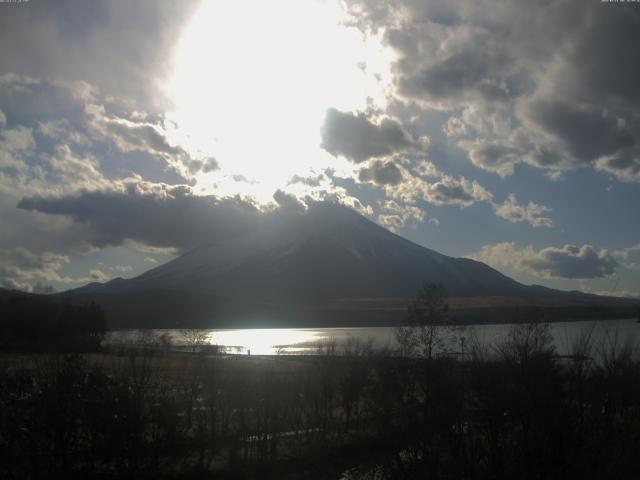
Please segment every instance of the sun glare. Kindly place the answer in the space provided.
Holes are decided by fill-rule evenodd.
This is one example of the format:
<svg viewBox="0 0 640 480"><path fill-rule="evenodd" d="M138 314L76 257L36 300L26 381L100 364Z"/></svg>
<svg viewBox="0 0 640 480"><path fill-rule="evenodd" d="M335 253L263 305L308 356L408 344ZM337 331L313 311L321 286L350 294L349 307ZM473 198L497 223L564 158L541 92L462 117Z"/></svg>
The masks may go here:
<svg viewBox="0 0 640 480"><path fill-rule="evenodd" d="M168 90L176 108L167 118L173 123L172 138L196 156L215 156L222 169L197 178L200 189L218 183L217 192L223 194L243 193L252 195L261 201L267 201L276 189L284 187L293 174L307 174L320 171L334 162L320 147L320 130L327 108L331 107L346 111L365 110L368 104L383 106L388 79L388 60L378 38L364 36L357 28L344 25L345 13L335 0L254 0L219 0L204 2L186 29L178 45L174 71L168 83ZM252 183L220 181L231 175L242 175Z"/></svg>
<svg viewBox="0 0 640 480"><path fill-rule="evenodd" d="M242 330L219 330L214 332L209 340L210 343L224 346L233 351L233 347L239 347L243 353L247 351L253 354L264 355L272 355L280 352L291 353L303 348L305 344L312 342L319 337L320 332L307 329L246 329Z"/></svg>

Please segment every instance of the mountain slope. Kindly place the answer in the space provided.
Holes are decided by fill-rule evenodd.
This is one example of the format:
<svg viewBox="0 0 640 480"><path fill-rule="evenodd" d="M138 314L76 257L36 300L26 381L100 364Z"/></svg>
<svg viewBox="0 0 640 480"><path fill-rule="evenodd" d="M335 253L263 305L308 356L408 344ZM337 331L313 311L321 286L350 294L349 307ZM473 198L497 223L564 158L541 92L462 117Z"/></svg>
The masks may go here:
<svg viewBox="0 0 640 480"><path fill-rule="evenodd" d="M514 297L531 299L571 295L565 292L520 284L481 262L462 258L452 258L413 243L379 226L346 207L327 203L319 203L311 206L306 214L280 214L243 237L224 240L201 247L132 279L119 279L103 284L94 284L62 294L68 298L96 300L104 306L109 316L125 323L131 319L152 318L151 322L165 323L162 319L212 321L219 325L240 317L252 318L258 323L289 315L302 325L317 324L320 318L329 318L328 308L338 324L355 313L347 307L352 300L378 300L375 315L384 316L384 308L380 309L379 299L411 299L425 281L442 283L450 295L456 297ZM315 319L304 319L308 314ZM336 310L345 310L336 316Z"/></svg>
<svg viewBox="0 0 640 480"><path fill-rule="evenodd" d="M359 297L412 297L425 280L443 283L451 295L511 295L525 292L525 287L483 264L472 260L448 257L415 244L388 231L347 208L331 204L322 203L312 206L307 214L277 218L274 222L241 238L235 238L199 248L137 277L109 287L110 291L145 291L159 288L255 299L320 300Z"/></svg>

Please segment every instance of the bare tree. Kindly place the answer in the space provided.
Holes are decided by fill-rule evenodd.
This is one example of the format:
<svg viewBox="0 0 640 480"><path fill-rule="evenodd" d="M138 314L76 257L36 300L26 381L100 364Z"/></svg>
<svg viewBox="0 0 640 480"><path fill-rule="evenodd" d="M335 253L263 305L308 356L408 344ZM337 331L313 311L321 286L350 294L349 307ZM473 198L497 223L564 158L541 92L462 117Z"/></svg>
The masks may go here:
<svg viewBox="0 0 640 480"><path fill-rule="evenodd" d="M449 322L449 309L445 289L441 284L427 283L422 288L416 298L408 308L407 325L396 328L395 335L403 356L418 356L432 360L435 353L444 350L451 333L451 326Z"/></svg>
<svg viewBox="0 0 640 480"><path fill-rule="evenodd" d="M182 339L186 345L191 347L193 352L197 351L200 346L206 345L209 341L209 334L206 330L196 329L185 329L181 331L181 335Z"/></svg>
<svg viewBox="0 0 640 480"><path fill-rule="evenodd" d="M556 353L553 338L551 334L551 327L549 323L543 322L534 317L532 320L522 323L517 323L511 326L506 340L494 347L503 359L520 364L524 363L530 360L545 358L550 359Z"/></svg>

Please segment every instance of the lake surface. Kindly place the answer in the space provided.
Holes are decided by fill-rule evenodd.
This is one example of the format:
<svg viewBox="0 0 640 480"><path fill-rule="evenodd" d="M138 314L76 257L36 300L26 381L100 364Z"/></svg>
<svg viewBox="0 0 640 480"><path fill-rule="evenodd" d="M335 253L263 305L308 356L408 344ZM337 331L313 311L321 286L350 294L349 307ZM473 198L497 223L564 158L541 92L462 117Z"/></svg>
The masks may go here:
<svg viewBox="0 0 640 480"><path fill-rule="evenodd" d="M354 328L218 329L200 330L204 343L212 345L219 345L225 353L264 355L287 354L316 354L320 348L325 349L332 344L338 351L342 351L352 342L369 343L376 349L397 346L394 334L394 327L363 327ZM574 342L582 336L590 335L595 344L603 342L610 344L615 343L619 345L640 340L640 324L634 319L619 320L567 322L550 323L550 330L558 353L562 355L571 354ZM511 324L467 326L453 332L442 329L448 340L448 350L452 352L460 352L464 345L469 345L476 340L480 345L493 346L506 339L512 326ZM164 335L174 346L183 347L190 345L189 334L184 330L131 330L110 332L105 339L106 345L117 345L159 338Z"/></svg>

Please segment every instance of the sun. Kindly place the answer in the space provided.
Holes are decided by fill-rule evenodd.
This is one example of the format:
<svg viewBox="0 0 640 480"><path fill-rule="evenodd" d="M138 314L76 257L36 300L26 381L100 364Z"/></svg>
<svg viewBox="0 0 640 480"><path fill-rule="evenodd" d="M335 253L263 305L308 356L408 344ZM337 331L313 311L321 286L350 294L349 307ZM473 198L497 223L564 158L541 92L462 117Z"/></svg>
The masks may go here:
<svg viewBox="0 0 640 480"><path fill-rule="evenodd" d="M195 156L214 156L222 167L220 171L198 177L198 184L217 185L216 193L229 194L241 193L252 195L261 201L269 200L274 191L285 186L292 175L319 172L336 161L320 148L320 131L327 108L331 107L346 111L361 111L372 105L383 106L388 86L389 59L379 37L365 35L356 28L345 24L346 14L336 0L255 0L205 0L184 32L176 50L175 67L166 87L175 107L167 117L172 125L171 137ZM220 180L233 175L241 175L250 181L243 183Z"/></svg>

